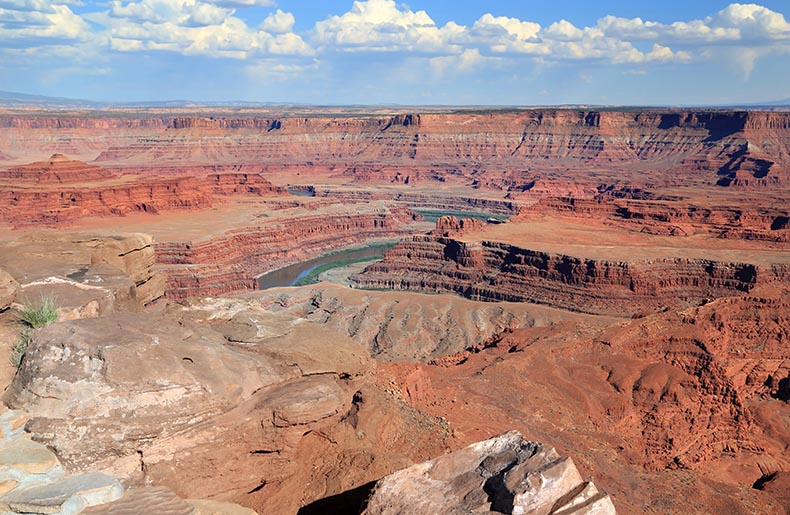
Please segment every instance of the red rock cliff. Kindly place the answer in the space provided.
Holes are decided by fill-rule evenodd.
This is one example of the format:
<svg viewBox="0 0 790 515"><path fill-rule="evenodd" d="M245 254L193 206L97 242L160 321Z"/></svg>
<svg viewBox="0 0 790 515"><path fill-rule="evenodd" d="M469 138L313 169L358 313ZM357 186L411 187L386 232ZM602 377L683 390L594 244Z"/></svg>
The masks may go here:
<svg viewBox="0 0 790 515"><path fill-rule="evenodd" d="M311 115L301 117L245 116L191 116L103 118L54 116L0 117L0 151L7 154L59 152L98 158L101 162L140 163L264 163L275 168L283 164L311 169L318 162L366 179L384 174L389 181L419 176L431 180L446 180L453 177L497 187L520 187L549 170L567 177L578 177L580 164L595 172L603 182L617 182L636 173L648 174L651 184L719 184L723 186L774 187L788 180L790 157L790 113L714 111L615 111L533 110L380 116L330 117ZM20 129L26 137L18 139Z"/></svg>
<svg viewBox="0 0 790 515"><path fill-rule="evenodd" d="M407 238L387 253L384 260L369 266L354 278L363 287L458 293L473 300L530 302L590 313L628 316L696 303L709 298L741 294L750 291L756 284L780 278L790 279L790 268L779 265L766 268L746 263L726 263L709 260L673 258L618 262L590 259L537 251L493 241L465 242L449 237L430 235Z"/></svg>

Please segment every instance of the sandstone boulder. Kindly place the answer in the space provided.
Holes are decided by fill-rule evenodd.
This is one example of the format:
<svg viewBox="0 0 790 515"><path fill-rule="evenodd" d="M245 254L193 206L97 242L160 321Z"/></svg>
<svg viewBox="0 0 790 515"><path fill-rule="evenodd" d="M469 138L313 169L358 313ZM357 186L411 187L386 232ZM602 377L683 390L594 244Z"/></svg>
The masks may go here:
<svg viewBox="0 0 790 515"><path fill-rule="evenodd" d="M19 285L15 279L4 270L0 269L0 312L6 309L13 303L19 289Z"/></svg>
<svg viewBox="0 0 790 515"><path fill-rule="evenodd" d="M608 495L598 492L593 484L584 481L570 458L560 456L553 448L525 440L518 432L514 431L485 441L473 444L463 449L394 473L378 482L368 502L364 515L412 515L431 514L466 515L470 513L499 513L525 515L584 514L615 515L615 509Z"/></svg>
<svg viewBox="0 0 790 515"><path fill-rule="evenodd" d="M26 237L0 244L0 266L22 285L16 300L36 300L43 295L53 295L62 311L61 318L66 319L101 315L120 309L139 309L141 305L148 305L163 297L165 284L164 276L154 270L155 258L152 237L141 234L131 234L114 237L98 237L75 234L61 234L33 237Z"/></svg>
<svg viewBox="0 0 790 515"><path fill-rule="evenodd" d="M78 469L112 455L123 455L167 431L175 431L227 410L266 384L279 382L290 375L286 368L271 366L264 370L264 364L246 352L226 347L224 339L217 333L173 320L134 314L118 314L103 318L77 320L48 326L35 333L28 348L25 359L6 395L6 401L13 406L24 407L30 416L29 430L54 449L67 465Z"/></svg>
<svg viewBox="0 0 790 515"><path fill-rule="evenodd" d="M439 420L414 410L377 382L372 373L376 367L366 351L347 337L320 325L282 313L268 313L238 299L211 299L171 307L158 314L118 313L98 318L64 321L35 332L25 359L5 398L10 405L24 407L31 417L26 427L37 440L51 447L71 470L99 470L121 479L128 486L156 485L171 488L181 498L208 498L247 505L263 513L295 513L303 504L353 488L445 450L449 431Z"/></svg>

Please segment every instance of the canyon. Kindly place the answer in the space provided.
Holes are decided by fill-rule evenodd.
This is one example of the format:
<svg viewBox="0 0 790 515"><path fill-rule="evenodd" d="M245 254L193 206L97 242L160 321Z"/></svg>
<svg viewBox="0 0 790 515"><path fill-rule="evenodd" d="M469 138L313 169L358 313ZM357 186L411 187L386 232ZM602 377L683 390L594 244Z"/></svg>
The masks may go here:
<svg viewBox="0 0 790 515"><path fill-rule="evenodd" d="M704 109L357 109L296 107L109 109L101 112L6 109L0 114L0 349L11 354L23 336L29 342L18 366L0 365L4 403L24 421L22 439L48 448L69 475L104 473L127 493L86 513L113 513L152 503L167 513L195 513L209 502L215 513L434 513L786 513L790 403L790 113ZM256 291L261 274L345 249L398 241L380 260L337 271L344 285L324 283ZM57 323L34 329L19 322L20 313L48 296L57 300Z"/></svg>

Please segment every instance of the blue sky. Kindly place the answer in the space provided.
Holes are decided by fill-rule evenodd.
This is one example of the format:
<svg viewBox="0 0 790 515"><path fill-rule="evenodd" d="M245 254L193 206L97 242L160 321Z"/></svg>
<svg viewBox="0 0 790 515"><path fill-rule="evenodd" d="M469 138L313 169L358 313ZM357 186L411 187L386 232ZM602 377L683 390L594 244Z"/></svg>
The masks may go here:
<svg viewBox="0 0 790 515"><path fill-rule="evenodd" d="M182 99L202 101L260 101L329 104L456 104L542 105L571 103L639 105L746 103L790 98L790 1L765 0L756 5L706 0L625 1L522 0L518 1L416 0L407 3L381 0L0 0L0 90L109 101L148 101Z"/></svg>

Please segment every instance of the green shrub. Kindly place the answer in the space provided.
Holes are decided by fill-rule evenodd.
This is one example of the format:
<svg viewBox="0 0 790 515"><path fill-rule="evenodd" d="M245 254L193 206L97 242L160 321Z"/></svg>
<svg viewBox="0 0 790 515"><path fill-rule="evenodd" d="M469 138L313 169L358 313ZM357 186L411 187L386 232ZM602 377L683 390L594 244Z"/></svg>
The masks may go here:
<svg viewBox="0 0 790 515"><path fill-rule="evenodd" d="M40 297L38 302L29 301L24 304L19 313L20 320L29 326L22 331L17 342L13 347L11 353L10 360L15 368L19 368L21 362L30 342L33 330L46 326L57 321L58 317L57 311L58 305L53 295L45 295Z"/></svg>
<svg viewBox="0 0 790 515"><path fill-rule="evenodd" d="M57 321L58 317L57 312L58 306L54 296L50 295L41 296L38 302L34 302L30 301L26 302L20 312L20 319L34 329L40 328Z"/></svg>

